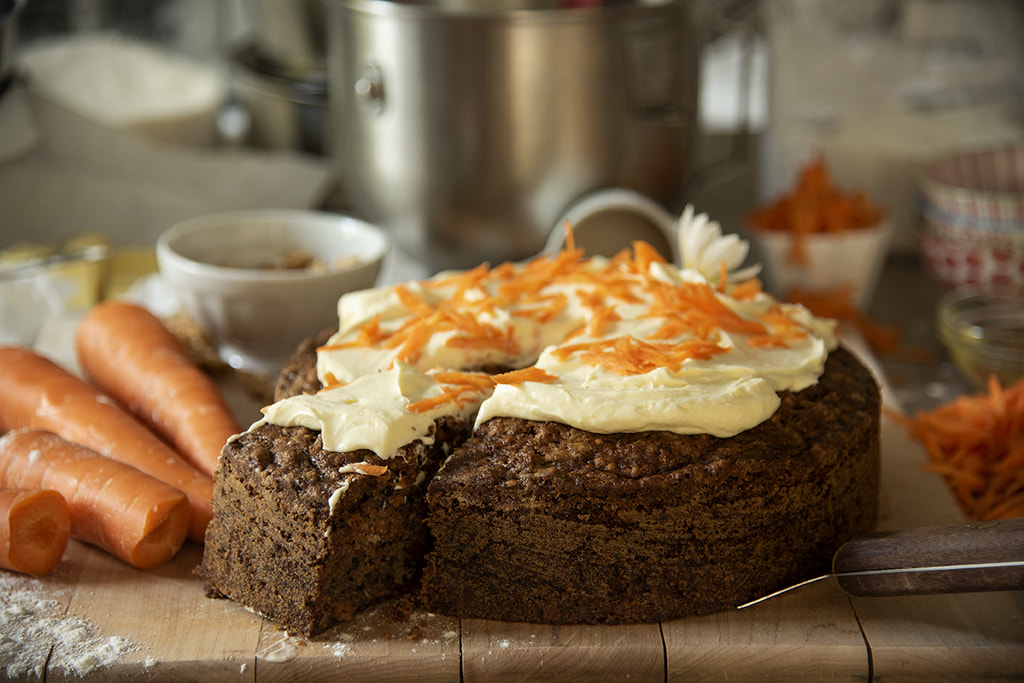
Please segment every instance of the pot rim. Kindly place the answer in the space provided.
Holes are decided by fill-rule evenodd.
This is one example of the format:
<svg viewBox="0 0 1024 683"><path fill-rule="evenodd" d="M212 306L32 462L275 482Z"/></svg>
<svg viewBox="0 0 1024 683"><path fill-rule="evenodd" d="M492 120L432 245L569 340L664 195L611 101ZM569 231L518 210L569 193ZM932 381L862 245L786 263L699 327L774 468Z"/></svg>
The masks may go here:
<svg viewBox="0 0 1024 683"><path fill-rule="evenodd" d="M506 8L475 6L438 7L440 0L327 0L329 5L345 10L386 16L422 19L454 19L459 18L515 20L530 20L534 19L571 21L586 17L611 16L618 18L631 14L648 14L653 11L669 9L684 5L688 0L630 0L626 3L600 7L548 6ZM549 4L539 0L534 0L542 5Z"/></svg>

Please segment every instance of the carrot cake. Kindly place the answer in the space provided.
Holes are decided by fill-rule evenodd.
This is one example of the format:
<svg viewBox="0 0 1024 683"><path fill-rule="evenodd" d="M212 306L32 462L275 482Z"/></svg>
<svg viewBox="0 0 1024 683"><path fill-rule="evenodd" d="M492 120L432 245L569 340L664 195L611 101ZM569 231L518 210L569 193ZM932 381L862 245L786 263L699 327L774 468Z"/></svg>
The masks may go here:
<svg viewBox="0 0 1024 683"><path fill-rule="evenodd" d="M413 590L432 611L462 617L561 624L655 621L721 610L824 570L838 545L874 526L879 482L879 392L868 370L838 344L833 322L816 318L801 306L781 303L762 291L754 269L741 268L747 245L688 208L680 221L681 264L670 264L643 242L612 258L585 258L571 243L558 254L344 295L340 298L338 331L300 350L278 384L279 400L264 409L264 417L224 447L202 568L211 588L295 631L313 635L376 600Z"/></svg>

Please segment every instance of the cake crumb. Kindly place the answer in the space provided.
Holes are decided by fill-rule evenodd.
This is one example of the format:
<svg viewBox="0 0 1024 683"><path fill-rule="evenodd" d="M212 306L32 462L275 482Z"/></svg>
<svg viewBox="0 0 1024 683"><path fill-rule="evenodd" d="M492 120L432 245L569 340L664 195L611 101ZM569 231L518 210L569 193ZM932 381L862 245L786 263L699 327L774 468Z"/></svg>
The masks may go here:
<svg viewBox="0 0 1024 683"><path fill-rule="evenodd" d="M298 647L301 643L292 637L285 635L282 639L269 645L258 657L266 662L279 663L290 661L298 656Z"/></svg>

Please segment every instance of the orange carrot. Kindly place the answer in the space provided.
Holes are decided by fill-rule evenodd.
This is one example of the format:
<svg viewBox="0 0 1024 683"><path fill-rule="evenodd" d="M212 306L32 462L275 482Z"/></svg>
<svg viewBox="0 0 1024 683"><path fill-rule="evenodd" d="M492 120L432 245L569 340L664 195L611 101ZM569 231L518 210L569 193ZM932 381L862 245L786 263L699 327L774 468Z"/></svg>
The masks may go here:
<svg viewBox="0 0 1024 683"><path fill-rule="evenodd" d="M203 542L206 526L212 517L212 479L194 468L163 441L108 396L49 360L28 349L17 347L0 347L0 430L35 428L51 431L69 441L83 445L108 457L132 466L182 491L188 497L192 510L189 538Z"/></svg>
<svg viewBox="0 0 1024 683"><path fill-rule="evenodd" d="M82 319L75 336L75 346L79 362L88 378L123 404L128 410L175 447L196 468L210 476L215 473L221 450L228 438L242 431L213 380L192 363L176 338L155 315L143 307L126 301L108 300L91 308Z"/></svg>
<svg viewBox="0 0 1024 683"><path fill-rule="evenodd" d="M32 489L28 490L0 489L0 567L34 575L48 574L56 567L62 557L68 541L70 524L68 506L64 498L56 491Z"/></svg>
<svg viewBox="0 0 1024 683"><path fill-rule="evenodd" d="M51 489L63 495L70 509L72 537L103 549L129 564L144 569L152 568L171 558L184 543L189 526L191 512L186 497L182 492L127 465L110 459L83 446L69 442L52 433L40 430L13 430L0 438L0 486L26 489L31 488Z"/></svg>
<svg viewBox="0 0 1024 683"><path fill-rule="evenodd" d="M929 468L945 478L966 517L972 520L985 520L1024 516L1024 378L1004 389L993 376L986 392L962 397L912 418L895 413L891 413L925 448L931 460Z"/></svg>

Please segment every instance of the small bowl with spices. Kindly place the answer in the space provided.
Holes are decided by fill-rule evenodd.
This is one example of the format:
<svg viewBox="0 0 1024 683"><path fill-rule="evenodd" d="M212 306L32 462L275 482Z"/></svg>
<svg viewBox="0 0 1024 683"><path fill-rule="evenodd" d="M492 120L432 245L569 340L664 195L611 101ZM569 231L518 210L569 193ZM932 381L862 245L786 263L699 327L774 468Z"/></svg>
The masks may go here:
<svg viewBox="0 0 1024 683"><path fill-rule="evenodd" d="M215 213L187 220L161 233L155 248L161 277L173 292L181 308L217 346L224 361L238 369L272 375L276 373L302 340L337 323L337 300L344 293L375 286L391 241L380 228L352 217L317 211L267 209Z"/></svg>

